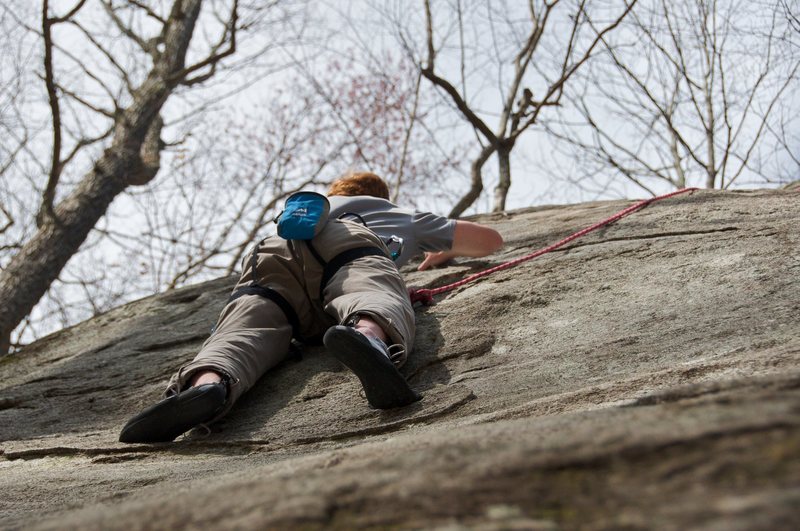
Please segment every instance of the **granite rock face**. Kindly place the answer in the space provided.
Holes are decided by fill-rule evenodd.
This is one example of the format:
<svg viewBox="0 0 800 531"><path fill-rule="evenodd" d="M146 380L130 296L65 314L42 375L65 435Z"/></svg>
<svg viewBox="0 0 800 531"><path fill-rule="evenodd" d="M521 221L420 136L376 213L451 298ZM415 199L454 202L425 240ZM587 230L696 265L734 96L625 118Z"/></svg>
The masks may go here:
<svg viewBox="0 0 800 531"><path fill-rule="evenodd" d="M425 399L407 408L385 412L370 410L355 379L320 347L308 347L264 377L209 434L191 432L170 445L125 445L116 440L126 419L157 399L172 371L192 357L207 336L235 280L226 278L138 301L48 337L0 361L0 528L67 529L283 528L570 529L800 529L800 192L788 191L698 192L661 201L544 256L437 297L437 305L419 309L416 351L402 371ZM405 271L410 286L438 286L538 249L630 205L617 201L522 210L480 218L503 233L507 245L498 255L423 273Z"/></svg>

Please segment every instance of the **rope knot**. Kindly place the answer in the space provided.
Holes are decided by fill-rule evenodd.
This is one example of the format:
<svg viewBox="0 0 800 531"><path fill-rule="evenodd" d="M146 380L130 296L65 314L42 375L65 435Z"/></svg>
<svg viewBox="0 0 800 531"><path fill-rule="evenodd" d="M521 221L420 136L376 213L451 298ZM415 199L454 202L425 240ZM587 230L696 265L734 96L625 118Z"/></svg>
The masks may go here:
<svg viewBox="0 0 800 531"><path fill-rule="evenodd" d="M412 306L419 302L424 306L430 306L434 304L433 294L432 290L424 288L409 288L408 291L409 296Z"/></svg>

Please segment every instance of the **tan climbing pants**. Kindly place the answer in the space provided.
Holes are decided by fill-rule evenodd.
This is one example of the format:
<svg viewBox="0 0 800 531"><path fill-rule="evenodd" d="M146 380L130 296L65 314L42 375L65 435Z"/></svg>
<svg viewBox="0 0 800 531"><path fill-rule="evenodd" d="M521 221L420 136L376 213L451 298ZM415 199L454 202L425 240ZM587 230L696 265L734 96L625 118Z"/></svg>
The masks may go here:
<svg viewBox="0 0 800 531"><path fill-rule="evenodd" d="M359 257L341 266L324 286L320 286L325 269L305 241L288 241L276 236L264 240L258 248L255 270L255 283L276 291L290 305L297 317L295 335L304 338L320 337L330 326L347 323L354 316L363 315L376 321L389 336L393 359L398 366L403 364L414 342L414 313L403 281L383 242L372 231L355 222L332 220L311 242L314 250L327 263L345 251L360 248L381 249L385 254ZM230 377L230 394L226 410L268 370L283 360L288 354L293 331L286 314L276 302L258 294L245 294L228 303L223 310L213 333L206 341L193 361L182 367L172 378L168 392L185 388L192 375L201 370L212 369ZM253 283L251 262L252 255L245 258L244 271L233 293Z"/></svg>

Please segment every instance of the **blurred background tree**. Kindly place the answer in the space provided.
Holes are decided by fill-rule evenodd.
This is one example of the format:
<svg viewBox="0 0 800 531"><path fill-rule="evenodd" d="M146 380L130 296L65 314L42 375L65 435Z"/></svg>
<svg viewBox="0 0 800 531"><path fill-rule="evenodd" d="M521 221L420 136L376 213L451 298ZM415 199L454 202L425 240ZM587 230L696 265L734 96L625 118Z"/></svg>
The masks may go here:
<svg viewBox="0 0 800 531"><path fill-rule="evenodd" d="M604 173L610 170L650 195L666 188L700 187L726 189L746 180L746 184L779 182L798 175L797 115L797 83L800 61L784 2L719 2L707 0L643 1L617 32L604 38L601 52L567 89L569 104L560 109L560 119L548 122L548 131L562 141L563 154L580 163L568 179L598 188L604 186Z"/></svg>

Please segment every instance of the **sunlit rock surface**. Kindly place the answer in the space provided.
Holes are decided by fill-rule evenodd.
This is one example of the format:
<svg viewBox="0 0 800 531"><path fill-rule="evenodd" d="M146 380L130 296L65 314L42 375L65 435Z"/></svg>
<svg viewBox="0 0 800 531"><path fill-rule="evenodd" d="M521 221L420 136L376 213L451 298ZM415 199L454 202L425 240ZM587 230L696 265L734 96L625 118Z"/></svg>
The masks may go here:
<svg viewBox="0 0 800 531"><path fill-rule="evenodd" d="M800 529L800 192L786 191L700 192L661 201L549 254L438 297L436 306L419 310L416 351L403 371L425 398L409 408L386 412L370 410L355 379L319 347L305 348L301 360L289 359L265 377L209 435L193 432L168 445L123 445L116 440L125 419L156 400L172 371L193 356L209 332L235 280L223 279L138 301L44 339L0 363L0 528L67 529L283 528L570 529ZM507 242L502 254L424 273L405 271L410 285L436 286L529 253L616 212L632 203L617 201L529 209L480 218L501 232Z"/></svg>

